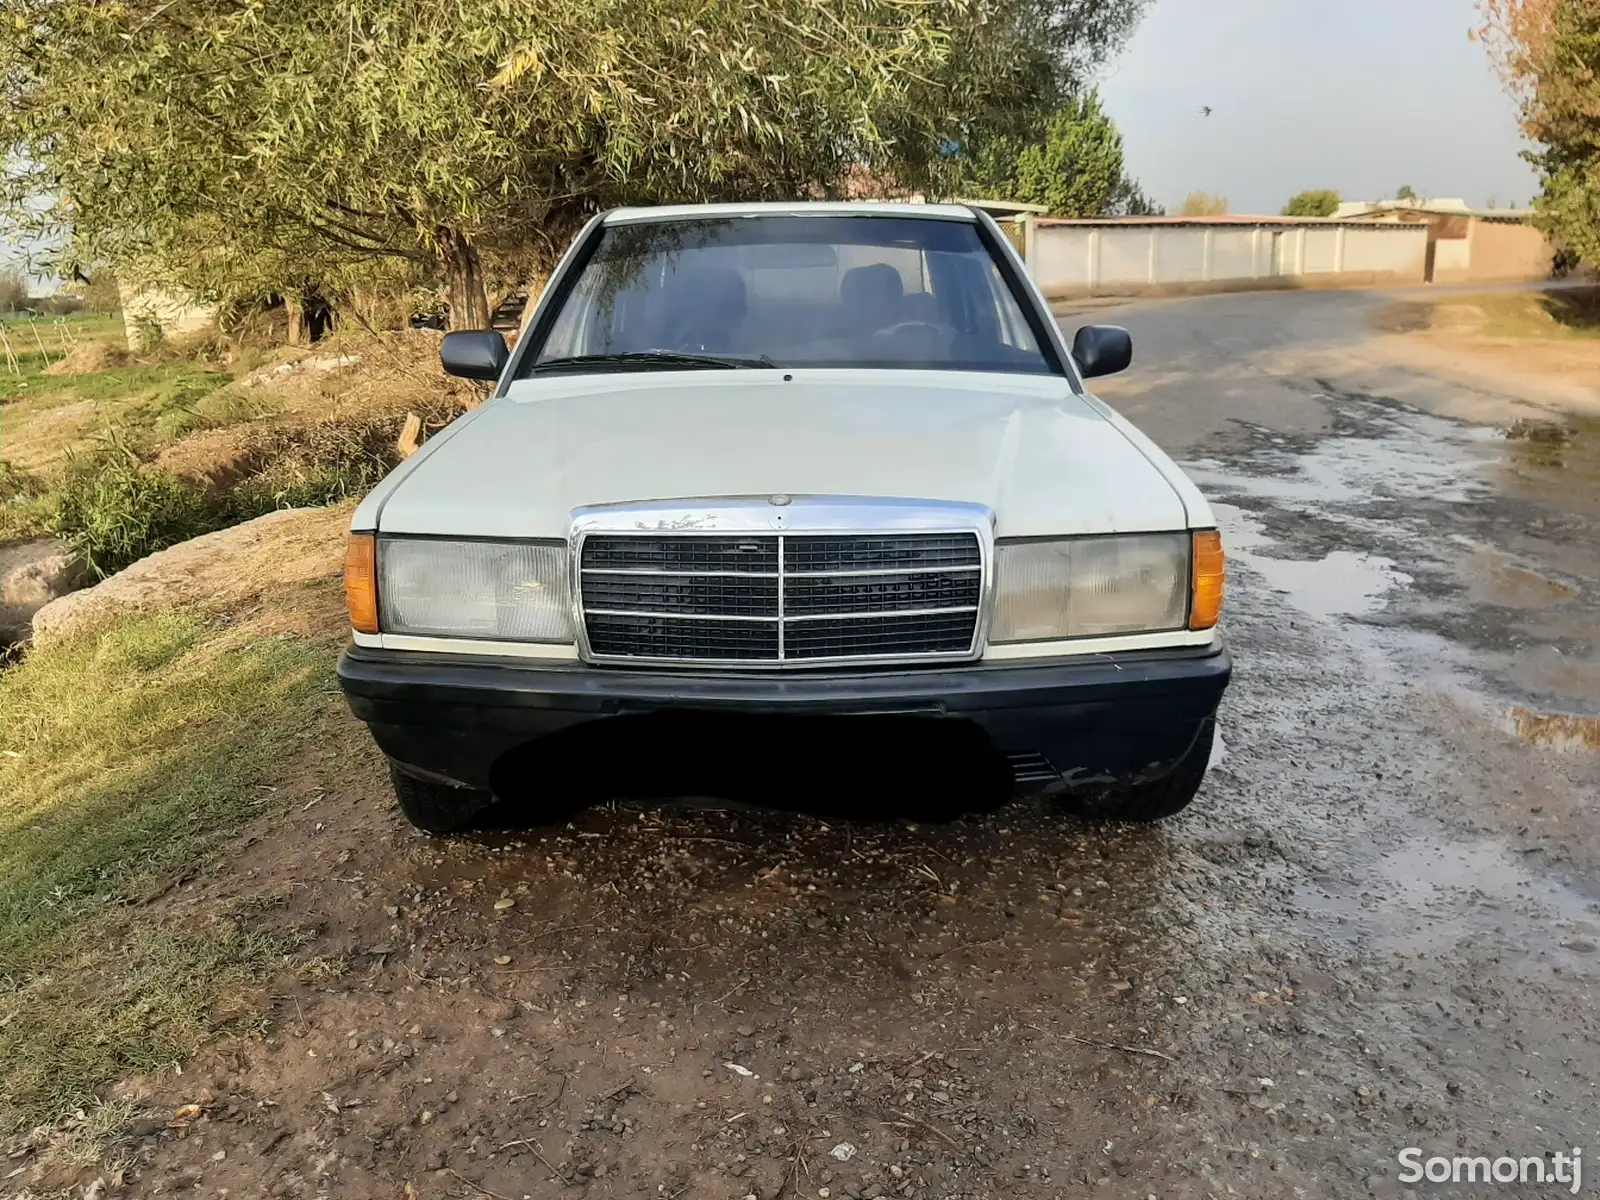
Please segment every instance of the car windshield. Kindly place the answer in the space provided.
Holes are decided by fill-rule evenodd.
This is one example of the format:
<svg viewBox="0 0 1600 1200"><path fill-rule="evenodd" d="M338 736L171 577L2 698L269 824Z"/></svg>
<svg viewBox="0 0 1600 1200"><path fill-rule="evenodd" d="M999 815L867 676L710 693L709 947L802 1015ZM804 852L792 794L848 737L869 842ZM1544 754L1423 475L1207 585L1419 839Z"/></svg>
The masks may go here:
<svg viewBox="0 0 1600 1200"><path fill-rule="evenodd" d="M612 366L634 369L726 366L906 368L1037 373L1053 371L1017 298L973 221L919 217L762 215L605 225L596 248L563 301L548 335L523 371L597 366L594 356L609 356ZM674 355L699 356L673 363Z"/></svg>

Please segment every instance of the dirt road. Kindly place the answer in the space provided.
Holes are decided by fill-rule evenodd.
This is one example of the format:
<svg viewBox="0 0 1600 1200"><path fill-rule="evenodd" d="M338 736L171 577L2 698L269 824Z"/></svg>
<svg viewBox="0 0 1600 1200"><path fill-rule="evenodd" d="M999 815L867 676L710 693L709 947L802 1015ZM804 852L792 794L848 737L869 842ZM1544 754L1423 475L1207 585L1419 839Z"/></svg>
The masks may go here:
<svg viewBox="0 0 1600 1200"><path fill-rule="evenodd" d="M946 825L633 804L592 809L573 822L434 844L401 827L358 726L337 716L276 785L293 815L243 832L237 853L161 903L234 906L239 920L307 930L307 969L279 987L263 1034L127 1088L147 1113L129 1145L131 1194L524 1197L1353 1197L1406 1195L1396 1153L1536 1156L1585 1147L1600 1178L1596 972L1600 919L1600 423L1545 416L1505 395L1362 358L1371 296L1259 294L1096 312L1134 330L1137 366L1103 393L1189 466L1220 510L1233 563L1227 626L1239 666L1220 721L1224 746L1191 813L1156 829L1085 828L1028 805ZM843 770L799 746L774 779L837 802ZM1494 1196L1568 1195L1553 1182L1494 1185ZM1416 1195L1486 1195L1485 1186L1420 1183ZM1454 420L1465 395L1479 424Z"/></svg>

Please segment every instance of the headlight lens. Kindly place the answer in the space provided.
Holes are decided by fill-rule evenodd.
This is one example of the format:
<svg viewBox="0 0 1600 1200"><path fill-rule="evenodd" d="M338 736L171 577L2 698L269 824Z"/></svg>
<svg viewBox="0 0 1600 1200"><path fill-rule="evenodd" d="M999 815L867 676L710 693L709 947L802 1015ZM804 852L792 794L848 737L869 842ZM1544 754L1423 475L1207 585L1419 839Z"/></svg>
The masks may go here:
<svg viewBox="0 0 1600 1200"><path fill-rule="evenodd" d="M989 640L995 643L1037 641L1180 629L1184 627L1188 605L1190 534L1184 533L1079 538L1047 542L1000 543L996 548L995 612Z"/></svg>
<svg viewBox="0 0 1600 1200"><path fill-rule="evenodd" d="M573 638L567 546L563 543L454 542L434 539L380 538L378 545L378 591L382 630L387 633L533 642L572 643Z"/></svg>

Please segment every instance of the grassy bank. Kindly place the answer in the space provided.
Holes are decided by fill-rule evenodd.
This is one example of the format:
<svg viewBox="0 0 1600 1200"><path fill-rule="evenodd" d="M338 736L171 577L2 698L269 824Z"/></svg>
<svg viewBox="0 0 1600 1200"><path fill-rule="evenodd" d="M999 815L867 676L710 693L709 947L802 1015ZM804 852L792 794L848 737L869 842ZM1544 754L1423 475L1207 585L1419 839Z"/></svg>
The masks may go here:
<svg viewBox="0 0 1600 1200"><path fill-rule="evenodd" d="M13 1131L57 1122L81 1107L91 1110L105 1085L127 1074L161 1070L186 1057L212 1033L251 1022L254 984L293 947L237 913L180 923L154 917L146 903L189 872L222 839L274 801L264 786L331 699L334 646L325 639L259 635L191 611L139 617L38 650L0 677L0 1129Z"/></svg>
<svg viewBox="0 0 1600 1200"><path fill-rule="evenodd" d="M1582 344L1600 343L1600 288L1580 287L1545 291L1529 290L1450 294L1426 301L1401 301L1375 311L1372 324L1385 332L1414 333L1435 331L1445 335L1466 333L1476 338Z"/></svg>
<svg viewBox="0 0 1600 1200"><path fill-rule="evenodd" d="M475 397L439 371L435 342L423 335L397 333L337 340L312 350L202 347L183 355L170 348L134 359L103 317L39 328L61 344L24 351L22 333L12 330L18 369L0 372L0 543L55 533L75 543L98 574L109 574L158 549L280 508L327 504L366 493L399 459L396 440L409 411L422 415L427 429L439 428Z"/></svg>
<svg viewBox="0 0 1600 1200"><path fill-rule="evenodd" d="M1584 340L1600 340L1600 289L1585 288L1533 293L1488 293L1451 299L1449 303L1471 306L1482 312L1484 320L1479 333L1489 338Z"/></svg>

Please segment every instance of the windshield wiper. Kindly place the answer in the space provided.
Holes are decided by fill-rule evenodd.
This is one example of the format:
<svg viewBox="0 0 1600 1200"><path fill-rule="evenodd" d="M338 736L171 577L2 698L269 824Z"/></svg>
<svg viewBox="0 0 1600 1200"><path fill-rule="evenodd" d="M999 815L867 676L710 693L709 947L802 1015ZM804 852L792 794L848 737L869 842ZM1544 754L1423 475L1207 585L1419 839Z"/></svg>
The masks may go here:
<svg viewBox="0 0 1600 1200"><path fill-rule="evenodd" d="M552 358L536 362L531 370L584 368L590 366L684 366L731 369L736 368L775 368L776 364L767 356L743 357L695 352L681 352L665 350L650 350L621 353L578 355Z"/></svg>

